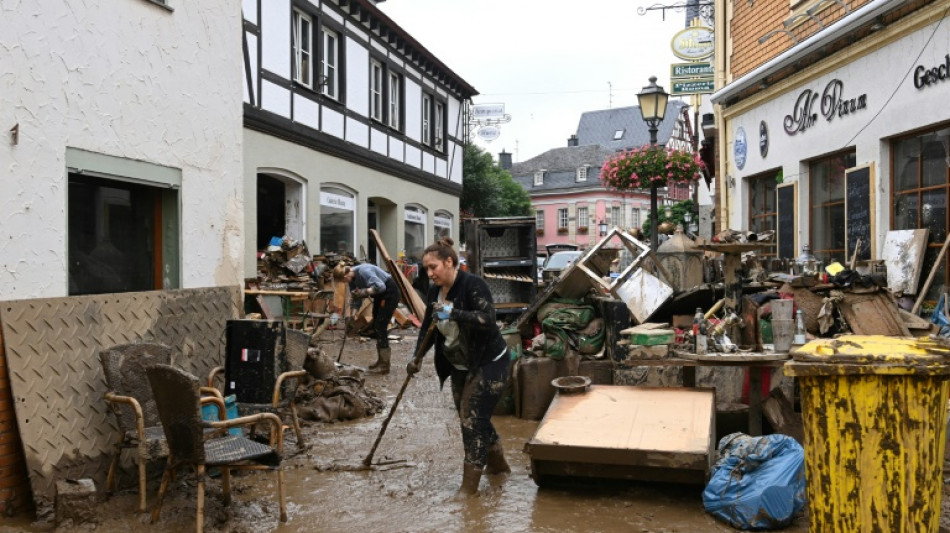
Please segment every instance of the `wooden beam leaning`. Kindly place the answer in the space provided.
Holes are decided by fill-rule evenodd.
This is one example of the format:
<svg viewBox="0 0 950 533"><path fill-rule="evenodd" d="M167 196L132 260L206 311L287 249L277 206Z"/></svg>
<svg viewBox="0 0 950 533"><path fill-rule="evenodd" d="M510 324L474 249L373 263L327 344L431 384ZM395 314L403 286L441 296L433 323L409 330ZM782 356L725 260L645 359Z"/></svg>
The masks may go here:
<svg viewBox="0 0 950 533"><path fill-rule="evenodd" d="M416 319L413 323L417 327L421 325L421 321L424 315L426 306L422 299L410 284L400 268L390 256L381 238L375 229L371 229L370 232L384 262L388 270L396 282L401 294L402 299Z"/></svg>

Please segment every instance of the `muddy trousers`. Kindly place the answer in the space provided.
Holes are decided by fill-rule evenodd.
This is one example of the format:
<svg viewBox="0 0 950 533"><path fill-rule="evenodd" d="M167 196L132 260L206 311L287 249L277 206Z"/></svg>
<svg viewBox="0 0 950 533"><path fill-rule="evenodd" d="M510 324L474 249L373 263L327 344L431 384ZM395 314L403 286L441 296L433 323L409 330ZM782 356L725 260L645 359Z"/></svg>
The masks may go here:
<svg viewBox="0 0 950 533"><path fill-rule="evenodd" d="M377 348L385 348L389 347L388 334L388 327L397 307L400 298L398 287L393 279L386 281L386 292L373 296L372 301L372 310L374 330L376 334L376 344Z"/></svg>
<svg viewBox="0 0 950 533"><path fill-rule="evenodd" d="M466 370L453 369L450 376L454 403L460 418L461 431L465 453L465 463L474 465L480 468L486 466L488 448L500 439L491 422L491 417L507 383L509 375L509 366L510 354L506 352L502 357L483 366L471 374Z"/></svg>

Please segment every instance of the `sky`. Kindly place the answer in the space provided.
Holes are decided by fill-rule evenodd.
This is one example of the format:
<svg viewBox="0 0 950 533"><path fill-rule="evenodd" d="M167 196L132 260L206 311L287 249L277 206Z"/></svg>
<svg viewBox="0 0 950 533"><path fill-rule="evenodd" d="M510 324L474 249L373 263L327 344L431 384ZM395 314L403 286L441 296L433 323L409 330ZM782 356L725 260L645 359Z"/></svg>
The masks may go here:
<svg viewBox="0 0 950 533"><path fill-rule="evenodd" d="M471 100L476 104L503 104L511 122L499 126L502 135L488 144L472 132L472 140L495 157L503 150L512 154L514 162L525 161L552 148L566 146L583 112L638 105L636 95L656 75L658 84L670 92L670 64L685 62L672 54L670 43L675 33L685 27L685 12L670 11L651 10L640 16L638 9L657 5L661 0L593 0L586 2L559 0L386 0L377 6L446 65L480 93ZM661 2L670 5L682 0Z"/></svg>

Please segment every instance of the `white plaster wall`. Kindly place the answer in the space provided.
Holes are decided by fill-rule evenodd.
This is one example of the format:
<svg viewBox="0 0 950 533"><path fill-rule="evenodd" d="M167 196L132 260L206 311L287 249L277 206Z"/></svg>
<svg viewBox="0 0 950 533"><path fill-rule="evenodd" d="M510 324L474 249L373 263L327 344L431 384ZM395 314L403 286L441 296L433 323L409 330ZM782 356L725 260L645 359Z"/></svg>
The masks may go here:
<svg viewBox="0 0 950 533"><path fill-rule="evenodd" d="M347 116L346 121L346 140L363 148L369 148L369 127L365 124Z"/></svg>
<svg viewBox="0 0 950 533"><path fill-rule="evenodd" d="M422 105L421 101L422 97L420 86L412 80L407 78L405 84L405 118L406 116L405 132L406 136L414 141L419 142L421 138L421 121Z"/></svg>
<svg viewBox="0 0 950 533"><path fill-rule="evenodd" d="M344 138L344 116L340 113L334 110L324 107L322 125L324 132L340 138Z"/></svg>
<svg viewBox="0 0 950 533"><path fill-rule="evenodd" d="M242 12L245 19L249 22L253 24L258 24L258 0L242 0Z"/></svg>
<svg viewBox="0 0 950 533"><path fill-rule="evenodd" d="M241 76L244 80L244 102L250 103L250 94L254 94L255 105L259 105L260 99L259 89L256 84L258 77L255 73L258 73L258 49L259 43L257 35L245 31L245 36L247 41L248 53L247 63L249 64L250 71L252 74L250 82L251 86L247 86L248 82L246 76Z"/></svg>
<svg viewBox="0 0 950 533"><path fill-rule="evenodd" d="M462 182L463 168L463 160L464 150L463 145L453 142L447 142L447 153L449 168L449 177L452 181L461 184Z"/></svg>
<svg viewBox="0 0 950 533"><path fill-rule="evenodd" d="M876 50L852 63L843 65L806 82L800 83L729 121L726 126L727 177L735 178L736 187L730 191L729 228L745 228L748 224L748 208L743 178L778 167L782 167L784 182L799 181L798 243L808 242L808 200L809 196L806 160L854 146L857 166L873 162L875 178L877 251L882 248L884 236L889 229L891 204L889 138L950 119L950 79L922 89L914 88L913 71L917 64L929 68L944 64L950 49L950 34L944 25L937 29L934 23ZM850 99L867 94L867 108L829 121L821 115L820 101L813 107L819 118L808 130L789 136L783 128L783 119L791 113L801 92L807 88L821 93L833 78L843 81L843 98ZM740 126L744 128L749 144L745 167L740 170L735 166L734 143L735 133ZM770 145L765 159L760 154L758 142L759 123L764 120L768 126Z"/></svg>
<svg viewBox="0 0 950 533"><path fill-rule="evenodd" d="M346 38L346 59L347 63L346 74L347 108L367 118L369 111L369 53L365 46L350 38Z"/></svg>
<svg viewBox="0 0 950 533"><path fill-rule="evenodd" d="M388 151L388 135L373 126L371 129L371 149L374 151L383 155L387 155Z"/></svg>
<svg viewBox="0 0 950 533"><path fill-rule="evenodd" d="M320 105L312 100L296 94L295 93L293 101L293 107L294 121L301 123L315 129L319 129Z"/></svg>
<svg viewBox="0 0 950 533"><path fill-rule="evenodd" d="M291 6L289 0L266 0L266 8L261 10L262 57L261 62L263 68L283 77L289 79L291 74L291 42L290 38L291 32Z"/></svg>
<svg viewBox="0 0 950 533"><path fill-rule="evenodd" d="M447 131L449 135L454 136L458 138L462 138L461 123L461 106L458 99L449 97L446 113L447 111Z"/></svg>
<svg viewBox="0 0 950 533"><path fill-rule="evenodd" d="M0 2L0 128L4 133L0 147L0 287L0 300L65 296L67 292L66 245L66 146L181 169L181 278L184 288L238 284L243 278L242 94L241 5L237 0L204 0L200 2L175 2L174 13L144 1L125 2L44 0L29 2ZM6 132L19 123L19 143L13 146Z"/></svg>

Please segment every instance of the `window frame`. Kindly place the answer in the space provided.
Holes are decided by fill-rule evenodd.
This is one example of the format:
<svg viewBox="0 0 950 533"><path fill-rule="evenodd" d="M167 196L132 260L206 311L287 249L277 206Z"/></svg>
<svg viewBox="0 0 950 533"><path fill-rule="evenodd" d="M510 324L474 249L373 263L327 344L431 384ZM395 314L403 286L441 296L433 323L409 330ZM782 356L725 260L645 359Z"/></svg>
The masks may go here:
<svg viewBox="0 0 950 533"><path fill-rule="evenodd" d="M433 96L426 92L422 92L422 112L421 139L422 143L427 146L431 146L432 124L432 116L431 118Z"/></svg>
<svg viewBox="0 0 950 533"><path fill-rule="evenodd" d="M543 170L539 170L534 172L534 186L542 186L544 181L544 177L545 171Z"/></svg>
<svg viewBox="0 0 950 533"><path fill-rule="evenodd" d="M576 172L575 181L578 182L586 182L588 178L588 173L589 165L583 165L576 168Z"/></svg>
<svg viewBox="0 0 950 533"><path fill-rule="evenodd" d="M544 227L545 219L545 211L542 209L536 209L535 212L535 217L536 229L543 231Z"/></svg>
<svg viewBox="0 0 950 533"><path fill-rule="evenodd" d="M313 90L313 72L314 44L313 17L308 13L298 8L293 8L292 25L292 48L294 60L292 65L293 69L292 76L293 81L309 89ZM308 45L305 51L308 60L307 65L306 79L301 75L302 67L302 53L301 41L302 33L301 22L307 22L308 30Z"/></svg>
<svg viewBox="0 0 950 533"><path fill-rule="evenodd" d="M845 200L844 181L845 170L855 166L856 156L855 147L850 148L807 161L809 185L808 207L809 219L809 242L811 246L811 251L815 256L824 261L831 259L846 260L844 256L845 231L844 224L844 204ZM816 198L819 189L815 181L818 169L823 165L830 165L840 158L844 158L845 162L838 165L839 171L825 177L829 180L840 180L841 193L839 198L819 202ZM815 214L818 209L829 213L827 222L817 223ZM834 212L840 212L841 228L836 228L831 225ZM840 248L827 246L822 242L827 237L832 243L837 237L841 244ZM817 231L826 231L829 235L819 236ZM835 231L840 229L840 235Z"/></svg>
<svg viewBox="0 0 950 533"><path fill-rule="evenodd" d="M567 229L569 222L569 211L566 207L564 208L558 208L557 213L558 229Z"/></svg>
<svg viewBox="0 0 950 533"><path fill-rule="evenodd" d="M445 137L444 133L445 125L444 123L445 119L445 104L437 99L433 99L433 148L437 151L444 152Z"/></svg>
<svg viewBox="0 0 950 533"><path fill-rule="evenodd" d="M386 77L388 82L387 85L387 125L393 129L400 130L402 122L402 83L403 77L397 72L390 70Z"/></svg>
<svg viewBox="0 0 950 533"><path fill-rule="evenodd" d="M372 57L370 63L370 118L380 123L384 123L384 107L383 105L385 69L383 63Z"/></svg>
<svg viewBox="0 0 950 533"><path fill-rule="evenodd" d="M759 232L777 230L777 186L776 175L782 169L774 169L747 177L748 203L748 227L750 231ZM764 251L760 254L767 257L776 257L777 251L773 249L772 251ZM760 205L756 205L758 199Z"/></svg>
<svg viewBox="0 0 950 533"><path fill-rule="evenodd" d="M336 101L340 101L340 65L341 61L340 38L340 33L333 29L325 25L321 25L321 46L319 52L320 57L321 87L321 94Z"/></svg>
<svg viewBox="0 0 950 533"><path fill-rule="evenodd" d="M576 209L576 228L589 228L589 211L588 206L584 205L585 206L578 206Z"/></svg>

